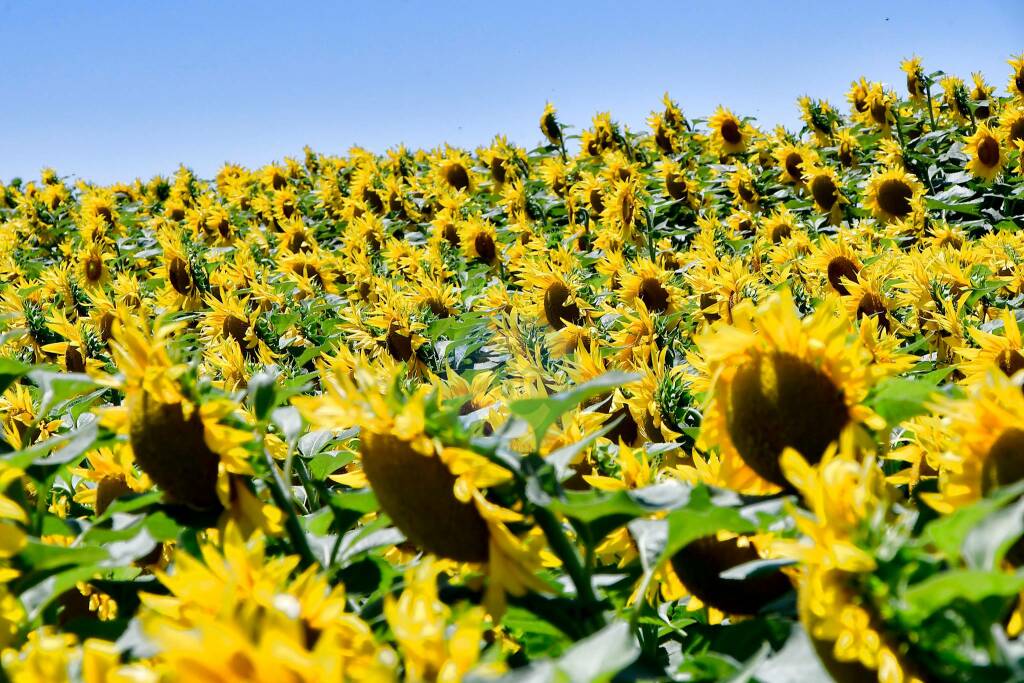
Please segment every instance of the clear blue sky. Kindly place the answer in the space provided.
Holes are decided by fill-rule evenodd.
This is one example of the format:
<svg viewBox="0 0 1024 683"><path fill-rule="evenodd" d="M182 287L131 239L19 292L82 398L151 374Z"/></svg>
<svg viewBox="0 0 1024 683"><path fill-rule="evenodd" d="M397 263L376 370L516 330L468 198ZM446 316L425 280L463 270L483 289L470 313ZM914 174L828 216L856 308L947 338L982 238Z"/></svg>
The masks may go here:
<svg viewBox="0 0 1024 683"><path fill-rule="evenodd" d="M323 152L340 153L357 143L378 151L401 142L417 148L446 143L472 148L503 132L520 145L533 146L540 138L535 124L546 99L555 102L563 121L583 127L597 110L611 110L615 119L639 128L667 89L690 117L708 115L719 102L766 125L796 123L795 98L805 93L841 104L850 81L860 75L902 86L899 59L917 53L929 69L941 68L966 78L979 69L1003 91L1009 71L1007 57L1024 50L1024 1L984 2L823 1L605 2L410 2L310 3L288 0L269 2L1 2L0 9L0 178L35 177L43 166L103 183L172 172L180 161L210 177L225 159L254 167L301 151L305 143Z"/></svg>

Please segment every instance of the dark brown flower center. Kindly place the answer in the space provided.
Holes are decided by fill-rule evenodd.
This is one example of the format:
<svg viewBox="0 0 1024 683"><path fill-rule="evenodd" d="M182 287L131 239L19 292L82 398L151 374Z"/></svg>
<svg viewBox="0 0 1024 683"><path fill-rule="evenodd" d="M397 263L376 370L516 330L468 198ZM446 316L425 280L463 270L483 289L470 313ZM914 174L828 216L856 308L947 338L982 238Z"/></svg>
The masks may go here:
<svg viewBox="0 0 1024 683"><path fill-rule="evenodd" d="M181 257L173 257L168 267L168 271L170 283L175 291L184 296L191 294L193 287L192 278L188 264Z"/></svg>
<svg viewBox="0 0 1024 683"><path fill-rule="evenodd" d="M718 540L715 536L706 536L689 544L671 558L672 567L688 591L706 604L731 614L754 615L767 605L783 596L791 587L791 583L781 572L775 571L743 579L726 579L719 575L734 567L760 559L756 550L751 544L741 545L737 539Z"/></svg>
<svg viewBox="0 0 1024 683"><path fill-rule="evenodd" d="M85 360L80 350L74 346L69 344L66 348L64 356L65 365L68 372L77 373L81 373L85 372L86 368Z"/></svg>
<svg viewBox="0 0 1024 683"><path fill-rule="evenodd" d="M393 325L386 336L386 346L389 353L392 357L399 361L407 361L412 358L414 351L411 337L401 332Z"/></svg>
<svg viewBox="0 0 1024 683"><path fill-rule="evenodd" d="M830 211L838 199L838 195L836 185L828 175L821 174L814 177L810 187L812 195L816 203L825 211Z"/></svg>
<svg viewBox="0 0 1024 683"><path fill-rule="evenodd" d="M891 178L883 181L880 185L877 192L877 201L882 210L888 214L900 218L910 213L911 209L910 200L913 194L912 188L903 180Z"/></svg>
<svg viewBox="0 0 1024 683"><path fill-rule="evenodd" d="M990 168L997 166L1000 159L1000 149L998 141L993 137L987 135L981 139L977 146L977 156L979 161L984 165Z"/></svg>
<svg viewBox="0 0 1024 683"><path fill-rule="evenodd" d="M802 168L803 162L802 156L796 152L791 152L786 156L784 165L787 173L795 182L802 182L803 180Z"/></svg>
<svg viewBox="0 0 1024 683"><path fill-rule="evenodd" d="M1012 377L1020 371L1024 369L1024 356L1018 350L1012 349L1006 349L999 353L997 360L997 365L1002 372L1008 377Z"/></svg>
<svg viewBox="0 0 1024 683"><path fill-rule="evenodd" d="M684 178L680 174L674 173L670 173L666 178L666 189L670 197L677 200L686 198L688 193L688 188Z"/></svg>
<svg viewBox="0 0 1024 683"><path fill-rule="evenodd" d="M1020 116L1010 124L1008 139L1011 144L1019 140L1024 140L1024 116Z"/></svg>
<svg viewBox="0 0 1024 683"><path fill-rule="evenodd" d="M479 233L474 239L474 245L479 259L487 263L493 263L496 256L496 246L492 237L486 233Z"/></svg>
<svg viewBox="0 0 1024 683"><path fill-rule="evenodd" d="M96 255L91 255L87 257L85 265L85 272L86 278L89 282L94 283L99 281L103 274L103 263L102 258Z"/></svg>
<svg viewBox="0 0 1024 683"><path fill-rule="evenodd" d="M829 444L836 441L850 418L843 391L823 371L806 361L784 352L755 355L739 368L726 392L724 409L728 434L739 455L756 472L766 480L783 487L789 486L778 463L785 447L792 447L813 465L820 460Z"/></svg>
<svg viewBox="0 0 1024 683"><path fill-rule="evenodd" d="M856 317L858 320L866 316L878 318L879 327L887 332L889 331L889 322L887 309L883 300L878 294L868 292L861 297L856 310Z"/></svg>
<svg viewBox="0 0 1024 683"><path fill-rule="evenodd" d="M1004 431L992 445L982 466L981 479L981 494L986 495L998 488L1012 484L1024 479L1024 430L1017 428L1011 428Z"/></svg>
<svg viewBox="0 0 1024 683"><path fill-rule="evenodd" d="M580 310L575 303L566 303L570 296L570 290L566 285L560 282L555 282L546 289L544 296L544 311L548 323L554 330L561 330L567 323L579 324L581 320Z"/></svg>
<svg viewBox="0 0 1024 683"><path fill-rule="evenodd" d="M486 562L489 555L489 533L486 523L472 503L464 503L455 498L452 490L456 479L438 457L415 452L409 443L389 434L366 432L360 447L364 471L383 510L413 544L438 556L464 562Z"/></svg>
<svg viewBox="0 0 1024 683"><path fill-rule="evenodd" d="M848 295L849 291L843 281L844 278L854 282L858 281L858 269L855 263L847 257L841 256L837 256L829 261L827 268L827 278L832 287L841 295Z"/></svg>
<svg viewBox="0 0 1024 683"><path fill-rule="evenodd" d="M640 285L638 292L638 297L645 305L649 311L656 312L662 312L667 310L670 296L668 291L657 278L650 277L643 280Z"/></svg>
<svg viewBox="0 0 1024 683"><path fill-rule="evenodd" d="M444 176L447 182L454 188L458 190L469 188L469 177L467 169L460 163L456 162L446 166L444 170Z"/></svg>
<svg viewBox="0 0 1024 683"><path fill-rule="evenodd" d="M728 143L734 145L739 144L742 140L742 135L738 123L735 119L729 118L722 123L720 127L720 133L723 139Z"/></svg>

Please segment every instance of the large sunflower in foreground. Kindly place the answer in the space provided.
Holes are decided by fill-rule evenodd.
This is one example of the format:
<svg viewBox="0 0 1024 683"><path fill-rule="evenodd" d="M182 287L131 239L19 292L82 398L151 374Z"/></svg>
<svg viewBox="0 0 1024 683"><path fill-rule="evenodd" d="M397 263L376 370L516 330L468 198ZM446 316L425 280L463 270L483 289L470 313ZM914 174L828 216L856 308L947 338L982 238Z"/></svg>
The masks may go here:
<svg viewBox="0 0 1024 683"><path fill-rule="evenodd" d="M251 473L245 443L251 440L251 434L229 425L223 420L236 409L234 403L225 399L215 399L198 403L189 397L180 379L187 371L187 366L171 362L167 346L176 328L169 325L159 326L153 335L133 321L125 324L115 323L111 346L114 359L123 376L124 405L104 412L104 421L110 426L126 432L138 466L173 500L199 509L213 509L230 505L231 488L227 478L228 473Z"/></svg>
<svg viewBox="0 0 1024 683"><path fill-rule="evenodd" d="M1015 382L1002 373L992 371L982 380L972 385L966 400L943 398L938 401L937 412L943 416L949 445L937 458L939 465L939 493L926 495L925 500L941 513L950 513L983 497L995 489L1013 484L1024 478L1024 461L1020 456L1024 448L1024 400L1019 381Z"/></svg>
<svg viewBox="0 0 1024 683"><path fill-rule="evenodd" d="M813 315L801 320L788 291L782 292L754 311L745 303L733 313L734 325L718 324L696 340L710 379L710 402L703 419L700 442L705 448L719 448L722 458L722 479L739 491L766 492L789 486L778 460L786 448L794 448L812 463L819 461L831 444L857 434L860 426L881 427L879 418L862 403L875 380L877 371L868 361L868 356L845 316L836 315L834 302L825 302Z"/></svg>
<svg viewBox="0 0 1024 683"><path fill-rule="evenodd" d="M813 467L792 450L787 450L782 459L786 476L803 495L807 511L794 511L794 520L805 541L777 541L774 547L775 552L798 560L798 614L819 659L833 679L842 683L880 682L922 683L918 670L908 655L909 646L889 633L875 607L862 596L863 577L877 568L875 558L857 544L862 530L884 508L886 497L881 471L871 457L861 464L842 456L828 455L818 467Z"/></svg>
<svg viewBox="0 0 1024 683"><path fill-rule="evenodd" d="M490 581L485 599L492 612L503 612L505 592L518 596L529 590L546 591L547 587L535 574L540 565L537 549L526 545L508 528L507 523L521 521L522 515L492 502L486 495L487 489L509 482L511 473L470 450L446 446L432 434L427 412L434 414L438 408L429 386L422 385L409 395L400 395L394 377L376 376L366 368L357 368L353 375L335 375L323 378L328 393L319 397L297 397L293 403L320 428L345 429L357 425L361 426L359 450L363 471L383 510L414 545L435 555L460 562L487 565Z"/></svg>

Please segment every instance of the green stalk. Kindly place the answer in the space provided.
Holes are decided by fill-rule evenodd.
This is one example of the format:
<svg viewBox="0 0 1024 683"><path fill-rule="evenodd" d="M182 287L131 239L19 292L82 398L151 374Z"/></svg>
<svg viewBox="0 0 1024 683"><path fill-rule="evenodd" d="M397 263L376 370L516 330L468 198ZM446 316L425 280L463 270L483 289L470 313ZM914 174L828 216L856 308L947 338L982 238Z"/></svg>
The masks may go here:
<svg viewBox="0 0 1024 683"><path fill-rule="evenodd" d="M287 493L285 484L276 465L264 446L261 437L261 449L264 460L270 471L269 485L272 497L275 503L285 514L285 520L284 525L289 537L300 557L302 568L308 567L318 563L309 545L304 531L301 526L291 498Z"/></svg>
<svg viewBox="0 0 1024 683"><path fill-rule="evenodd" d="M570 543L561 526L553 514L545 508L539 506L534 508L533 514L536 521L543 531L551 548L560 559L565 567L576 589L577 595L581 602L590 607L596 606L599 602L593 588L589 575L584 568L581 558L575 547ZM595 631L605 626L605 620L601 612L595 612L592 619L596 627Z"/></svg>

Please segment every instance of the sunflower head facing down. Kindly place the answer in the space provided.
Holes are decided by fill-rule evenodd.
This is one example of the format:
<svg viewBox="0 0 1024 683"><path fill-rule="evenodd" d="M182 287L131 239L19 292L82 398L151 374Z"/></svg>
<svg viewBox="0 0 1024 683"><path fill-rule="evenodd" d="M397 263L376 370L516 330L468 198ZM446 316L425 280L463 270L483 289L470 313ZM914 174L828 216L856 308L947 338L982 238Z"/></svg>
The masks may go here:
<svg viewBox="0 0 1024 683"><path fill-rule="evenodd" d="M836 314L834 303L823 304L814 315L801 320L787 290L772 297L755 311L745 302L733 312L734 325L717 324L697 341L710 383L710 400L701 429L700 445L721 451L723 479L732 488L750 493L767 492L790 486L779 463L784 449L793 448L811 463L817 463L832 444L857 436L859 426L880 427L880 419L862 403L877 376L867 354L844 316Z"/></svg>

